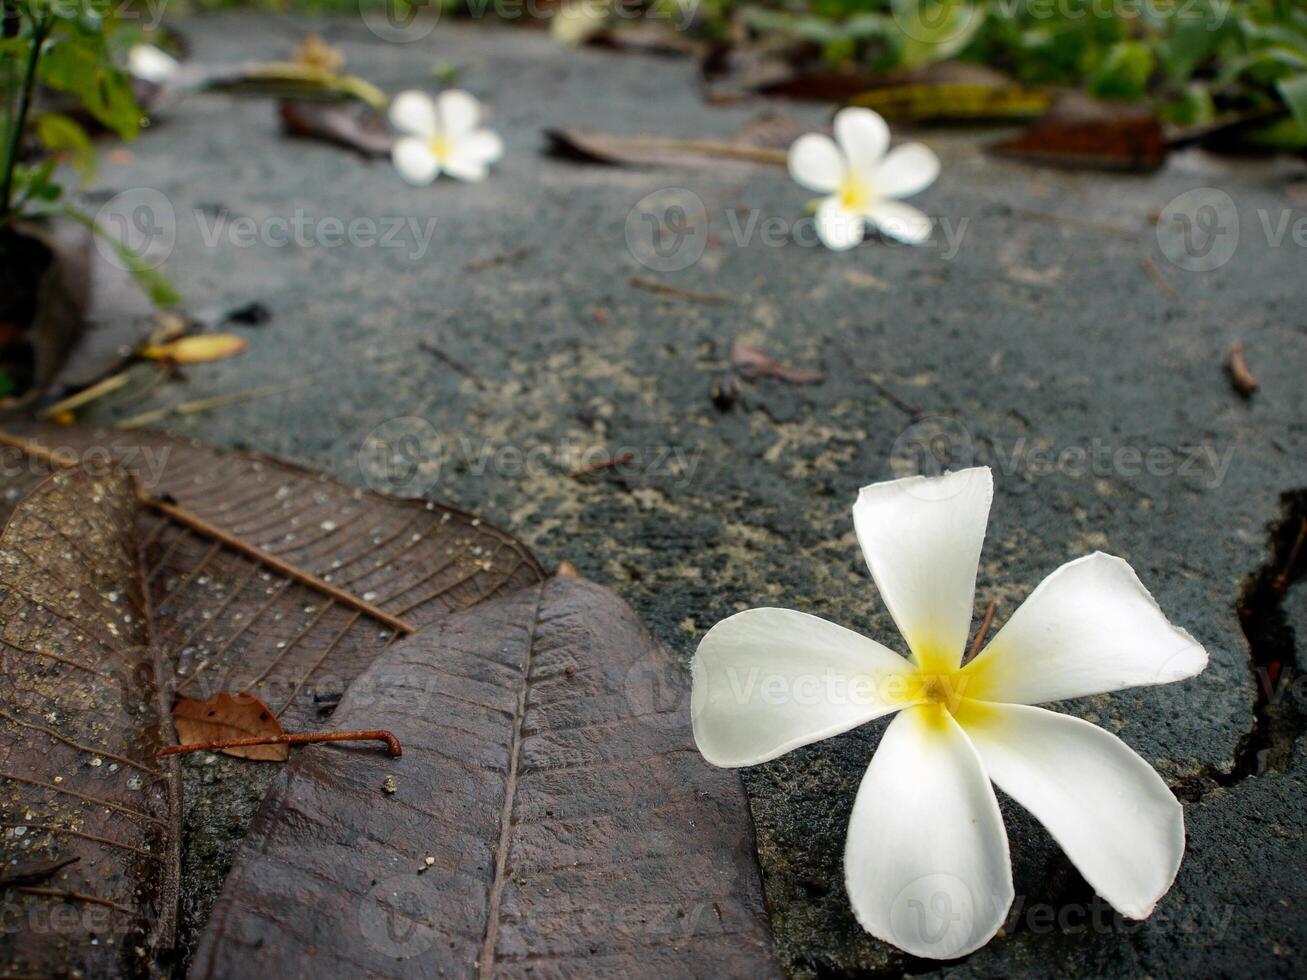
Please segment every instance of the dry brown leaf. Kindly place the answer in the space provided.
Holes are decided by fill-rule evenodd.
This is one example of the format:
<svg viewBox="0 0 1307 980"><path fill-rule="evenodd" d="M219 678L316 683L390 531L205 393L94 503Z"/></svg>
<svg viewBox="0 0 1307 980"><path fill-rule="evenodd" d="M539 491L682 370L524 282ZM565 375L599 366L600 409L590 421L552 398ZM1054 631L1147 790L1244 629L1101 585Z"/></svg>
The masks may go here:
<svg viewBox="0 0 1307 980"><path fill-rule="evenodd" d="M546 131L551 153L557 156L588 162L632 166L683 167L689 169L709 168L719 172L725 168L754 169L760 166L785 167L789 153L783 149L757 146L740 142L699 139L692 140L649 136L620 136L584 129L553 129Z"/></svg>
<svg viewBox="0 0 1307 980"><path fill-rule="evenodd" d="M173 717L180 743L185 744L246 737L257 737L284 734L284 730L268 706L255 696L245 692L233 693L223 691L204 702L182 698L173 706ZM218 750L227 755L254 760L284 762L289 758L290 746L285 744L228 747Z"/></svg>
<svg viewBox="0 0 1307 980"><path fill-rule="evenodd" d="M75 457L110 457L137 476L145 493L170 501L220 530L420 628L461 609L546 579L547 572L521 542L476 515L425 500L402 500L341 484L321 474L257 454L225 452L149 431L110 432L86 428L27 424L17 434ZM202 700L220 691L250 691L264 700L288 731L318 729L348 684L394 639L394 631L353 607L341 603L157 512L138 515L146 574L156 618L158 643L177 667L179 695ZM24 483L36 468L7 457L18 450L5 446L5 475Z"/></svg>
<svg viewBox="0 0 1307 980"><path fill-rule="evenodd" d="M308 961L319 976L422 977L781 977L770 940L746 799L737 773L709 766L695 749L690 723L688 676L649 636L632 610L611 592L581 578L560 577L451 617L387 651L351 687L335 717L343 725L362 725L383 717L405 744L403 757L379 765L371 749L311 746L299 751L267 799L241 849L191 964L191 978L299 976Z"/></svg>
<svg viewBox="0 0 1307 980"><path fill-rule="evenodd" d="M48 881L64 868L79 862L81 858L75 856L52 861L24 862L9 865L0 870L0 890L17 887L40 885Z"/></svg>
<svg viewBox="0 0 1307 980"><path fill-rule="evenodd" d="M1157 169L1165 160L1167 148L1162 126L1155 112L1149 109L1096 101L1079 93L1071 93L1058 99L1050 110L1017 136L990 145L990 152L1043 164L1113 170L1144 171Z"/></svg>
<svg viewBox="0 0 1307 980"><path fill-rule="evenodd" d="M279 104L279 112L284 132L293 136L317 140L354 150L366 157L385 157L391 152L394 139L382 114L372 107L360 104L327 103L304 100L282 100Z"/></svg>
<svg viewBox="0 0 1307 980"><path fill-rule="evenodd" d="M1226 368L1233 386L1239 394L1246 398L1250 397L1259 390L1260 384L1250 368L1247 361L1244 346L1241 342L1237 342L1228 349L1226 360Z"/></svg>
<svg viewBox="0 0 1307 980"><path fill-rule="evenodd" d="M170 674L152 641L149 610L140 573L135 500L127 476L102 466L89 469L78 466L49 476L15 509L0 541L0 842L0 867L63 864L39 882L9 885L4 894L4 929L0 931L0 976L153 976L159 973L158 953L171 947L177 908L180 795L176 760L155 760L156 751L172 741L162 680Z"/></svg>
<svg viewBox="0 0 1307 980"><path fill-rule="evenodd" d="M145 346L140 353L145 358L181 364L205 363L228 358L241 353L247 348L248 342L243 338L230 334L200 334L185 337L160 345Z"/></svg>

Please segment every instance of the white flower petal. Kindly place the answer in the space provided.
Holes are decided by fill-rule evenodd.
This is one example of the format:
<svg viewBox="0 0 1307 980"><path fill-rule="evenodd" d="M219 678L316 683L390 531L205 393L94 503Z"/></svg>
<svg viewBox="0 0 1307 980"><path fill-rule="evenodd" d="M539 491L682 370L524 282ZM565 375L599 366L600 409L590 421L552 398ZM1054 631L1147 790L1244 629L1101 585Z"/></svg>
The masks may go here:
<svg viewBox="0 0 1307 980"><path fill-rule="evenodd" d="M1003 923L1014 896L1007 838L997 802L980 757L952 716L939 705L909 707L891 722L863 779L854 804L845 851L846 886L856 918L867 931L913 955L948 960L984 946Z"/></svg>
<svg viewBox="0 0 1307 980"><path fill-rule="evenodd" d="M134 77L156 85L162 85L174 78L180 69L180 64L170 55L154 45L143 43L138 43L131 46L128 55L128 72Z"/></svg>
<svg viewBox="0 0 1307 980"><path fill-rule="evenodd" d="M442 134L451 141L456 141L470 133L476 128L480 118L480 104L471 94L460 90L447 90L438 95L437 108Z"/></svg>
<svg viewBox="0 0 1307 980"><path fill-rule="evenodd" d="M957 718L980 755L992 780L1043 823L1092 887L1120 913L1136 920L1147 917L1175 879L1184 851L1185 837L1182 807L1158 774L1116 736L1080 719L1030 706L966 703Z"/></svg>
<svg viewBox="0 0 1307 980"><path fill-rule="evenodd" d="M1065 564L1047 577L1021 605L980 655L965 668L965 696L978 700L1035 704L1135 687L1168 683L1196 675L1207 665L1207 653L1187 632L1171 624L1126 561L1099 552Z"/></svg>
<svg viewBox="0 0 1307 980"><path fill-rule="evenodd" d="M397 171L404 180L416 186L428 185L436 178L440 171L440 166L426 139L414 137L406 137L396 140L392 152L392 158Z"/></svg>
<svg viewBox="0 0 1307 980"><path fill-rule="evenodd" d="M875 173L883 158L889 145L890 137L888 126L880 115L870 109L853 107L842 109L836 114L833 124L836 140L854 172L869 178Z"/></svg>
<svg viewBox="0 0 1307 980"><path fill-rule="evenodd" d="M894 201L878 201L869 208L866 216L882 234L907 244L917 245L922 244L930 239L932 227L932 220L917 208Z"/></svg>
<svg viewBox="0 0 1307 980"><path fill-rule="evenodd" d="M853 509L855 529L870 570L883 599L917 661L929 674L954 670L961 661L972 617L976 574L993 492L992 472L986 466L930 477L918 476L863 487Z"/></svg>
<svg viewBox="0 0 1307 980"><path fill-rule="evenodd" d="M916 194L933 184L940 170L940 162L935 153L923 144L911 143L895 147L877 167L874 179L874 186L878 194L885 198L902 198Z"/></svg>
<svg viewBox="0 0 1307 980"><path fill-rule="evenodd" d="M498 134L488 129L478 129L462 138L457 145L458 154L465 154L486 164L493 164L502 158L504 151L504 144Z"/></svg>
<svg viewBox="0 0 1307 980"><path fill-rule="evenodd" d="M399 94L392 100L389 111L390 123L399 131L416 136L429 137L436 135L438 128L435 104L426 93L415 90L409 90Z"/></svg>
<svg viewBox="0 0 1307 980"><path fill-rule="evenodd" d="M824 245L834 251L842 251L850 249L859 244L865 236L866 221L863 216L846 208L837 196L827 198L820 204L815 218L817 235Z"/></svg>
<svg viewBox="0 0 1307 980"><path fill-rule="evenodd" d="M801 137L792 144L788 157L788 167L791 177L798 183L808 189L823 193L832 193L838 190L845 174L847 164L836 145L829 137L819 134L808 134Z"/></svg>
<svg viewBox="0 0 1307 980"><path fill-rule="evenodd" d="M445 173L460 180L471 182L481 182L488 176L488 167L485 161L466 151L461 146L451 149L443 161L443 169Z"/></svg>
<svg viewBox="0 0 1307 980"><path fill-rule="evenodd" d="M731 767L757 764L777 757L793 749L841 733L903 706L919 685L913 683L911 663L869 638L817 617L786 609L758 608L734 615L714 626L701 641L693 665L691 709L695 738L702 755L712 764Z"/></svg>

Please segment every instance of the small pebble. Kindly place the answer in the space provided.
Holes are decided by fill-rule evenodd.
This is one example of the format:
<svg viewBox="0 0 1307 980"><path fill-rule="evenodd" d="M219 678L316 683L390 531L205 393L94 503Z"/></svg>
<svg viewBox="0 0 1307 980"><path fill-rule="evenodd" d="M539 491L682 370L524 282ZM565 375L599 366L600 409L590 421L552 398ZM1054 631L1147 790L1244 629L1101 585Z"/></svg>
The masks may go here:
<svg viewBox="0 0 1307 980"><path fill-rule="evenodd" d="M384 778L382 786L383 791L389 794L394 794L397 789L397 785L393 776L389 775Z"/></svg>

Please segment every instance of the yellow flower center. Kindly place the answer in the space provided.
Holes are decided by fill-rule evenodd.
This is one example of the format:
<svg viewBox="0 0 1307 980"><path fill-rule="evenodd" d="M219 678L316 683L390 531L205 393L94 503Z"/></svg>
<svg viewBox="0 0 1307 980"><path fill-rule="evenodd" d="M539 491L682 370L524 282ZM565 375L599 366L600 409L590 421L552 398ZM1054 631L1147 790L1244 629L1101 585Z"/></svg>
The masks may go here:
<svg viewBox="0 0 1307 980"><path fill-rule="evenodd" d="M857 175L847 174L840 187L838 194L841 205L847 210L860 214L865 212L872 200L871 187Z"/></svg>
<svg viewBox="0 0 1307 980"><path fill-rule="evenodd" d="M434 136L429 139L429 149L433 156L439 163L443 164L448 156L450 148L448 140L443 136Z"/></svg>
<svg viewBox="0 0 1307 980"><path fill-rule="evenodd" d="M935 673L921 672L916 675L917 688L914 699L920 703L939 706L951 713L956 713L962 703L968 679L958 670Z"/></svg>

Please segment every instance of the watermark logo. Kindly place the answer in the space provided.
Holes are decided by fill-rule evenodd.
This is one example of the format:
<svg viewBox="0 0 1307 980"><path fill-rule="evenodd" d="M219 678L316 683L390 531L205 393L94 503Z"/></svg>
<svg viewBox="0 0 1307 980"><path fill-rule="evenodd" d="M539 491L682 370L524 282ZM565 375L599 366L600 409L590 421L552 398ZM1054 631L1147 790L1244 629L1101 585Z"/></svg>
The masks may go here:
<svg viewBox="0 0 1307 980"><path fill-rule="evenodd" d="M1155 229L1158 246L1165 258L1180 269L1191 272L1208 272L1220 268L1230 261L1238 247L1240 236L1240 221L1237 207L1229 194L1217 188L1199 187L1185 192L1170 201L1159 215Z"/></svg>
<svg viewBox="0 0 1307 980"><path fill-rule="evenodd" d="M171 255L177 241L177 224L175 211L169 198L155 188L141 187L125 190L113 196L100 207L94 217L97 225L118 242L118 247L102 235L94 236L95 246L105 260L115 267L130 271L131 267L154 269L162 265Z"/></svg>
<svg viewBox="0 0 1307 980"><path fill-rule="evenodd" d="M361 900L356 914L359 930L370 947L382 955L399 959L407 959L420 955L433 946L439 937L434 917L437 906L436 882L428 876L410 873L393 876L378 883Z"/></svg>
<svg viewBox="0 0 1307 980"><path fill-rule="evenodd" d="M441 11L441 0L359 0L359 15L367 29L381 40L391 43L408 44L422 40L431 34L439 22Z"/></svg>
<svg viewBox="0 0 1307 980"><path fill-rule="evenodd" d="M898 435L890 451L890 467L896 479L918 475L933 477L979 465L988 465L1007 477L1019 475L1034 479L1055 476L1074 478L1180 478L1213 490L1222 486L1233 461L1235 446L1232 442L1220 448L1212 444L1184 443L1177 445L1115 445L1096 436L1086 443L1059 446L1046 441L1022 436L1010 442L987 439L981 445L960 417L940 415L924 417L908 426ZM929 499L942 499L936 484L922 484L917 491ZM965 488L959 482L956 491Z"/></svg>
<svg viewBox="0 0 1307 980"><path fill-rule="evenodd" d="M959 418L946 415L933 415L918 420L903 430L895 440L890 450L890 467L896 479L919 475L934 477L973 466L975 459L975 447L970 430Z"/></svg>
<svg viewBox="0 0 1307 980"><path fill-rule="evenodd" d="M707 245L709 222L707 210L701 198L692 191L684 188L665 188L643 197L628 214L625 223L625 237L628 251L642 265L654 271L671 272L688 268L700 259Z"/></svg>
<svg viewBox="0 0 1307 980"><path fill-rule="evenodd" d="M387 420L370 431L363 441L357 456L358 465L366 485L379 492L400 497L417 497L434 484L439 475L443 456L441 438L434 425L423 417L406 416Z"/></svg>
<svg viewBox="0 0 1307 980"><path fill-rule="evenodd" d="M930 45L943 46L969 35L979 24L985 13L967 0L892 0L891 15L894 23L907 38Z"/></svg>
<svg viewBox="0 0 1307 980"><path fill-rule="evenodd" d="M623 692L631 714L643 723L669 730L679 728L684 722L685 714L681 709L690 695L689 674L659 649L650 649L631 665L623 680Z"/></svg>
<svg viewBox="0 0 1307 980"><path fill-rule="evenodd" d="M970 890L960 878L946 873L934 873L922 876L910 882L899 891L891 903L889 911L889 926L892 939L896 945L919 949L928 949L944 958L963 947L971 932L977 909Z"/></svg>

